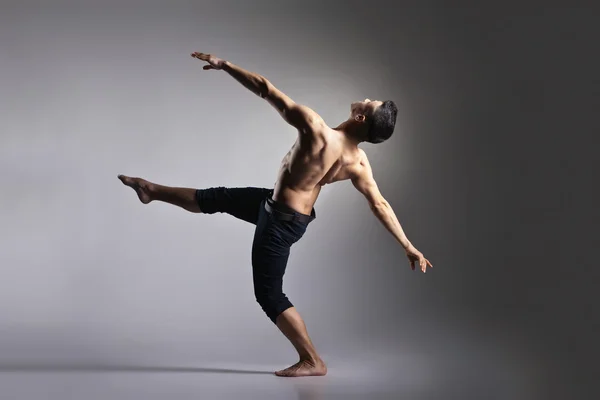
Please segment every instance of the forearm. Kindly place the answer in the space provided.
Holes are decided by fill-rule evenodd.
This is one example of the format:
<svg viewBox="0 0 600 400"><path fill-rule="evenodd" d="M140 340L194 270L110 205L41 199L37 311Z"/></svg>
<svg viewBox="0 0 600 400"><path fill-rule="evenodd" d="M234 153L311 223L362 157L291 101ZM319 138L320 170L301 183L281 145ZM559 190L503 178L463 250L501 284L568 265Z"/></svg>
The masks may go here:
<svg viewBox="0 0 600 400"><path fill-rule="evenodd" d="M246 70L230 62L226 61L223 64L222 70L226 72L244 86L255 94L264 98L268 93L269 81L264 77L258 74Z"/></svg>
<svg viewBox="0 0 600 400"><path fill-rule="evenodd" d="M406 250L411 244L406 235L402 227L389 203L385 202L385 201L377 205L371 206L371 209L375 215L381 222L385 227Z"/></svg>

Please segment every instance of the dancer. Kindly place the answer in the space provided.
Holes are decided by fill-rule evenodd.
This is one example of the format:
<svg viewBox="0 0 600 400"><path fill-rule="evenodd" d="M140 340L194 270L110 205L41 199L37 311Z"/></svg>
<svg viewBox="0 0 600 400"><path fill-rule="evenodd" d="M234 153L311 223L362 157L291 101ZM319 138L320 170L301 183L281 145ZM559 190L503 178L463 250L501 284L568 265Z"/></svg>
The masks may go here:
<svg viewBox="0 0 600 400"><path fill-rule="evenodd" d="M264 99L278 111L284 120L298 130L296 141L282 161L274 188L240 187L216 187L200 189L164 186L140 178L118 175L121 181L135 190L141 202L161 201L178 206L190 212L207 214L226 213L239 219L256 225L251 256L255 297L264 312L289 340L298 352L300 361L288 368L275 372L277 376L291 377L306 376L324 376L327 372L327 368L309 337L304 321L283 291L283 278L292 245L303 236L310 222L316 218L314 205L323 186L335 182L349 179L360 193L364 195L373 213L403 247L413 270L418 266L422 272L433 265L408 240L390 205L380 193L365 152L357 146L362 142L381 143L391 137L395 127L397 108L393 101L372 101L368 99L351 104L350 117L335 128L330 128L316 112L305 106L296 103L264 77L209 54L194 52L193 57L206 63L202 69L224 71L254 93Z"/></svg>

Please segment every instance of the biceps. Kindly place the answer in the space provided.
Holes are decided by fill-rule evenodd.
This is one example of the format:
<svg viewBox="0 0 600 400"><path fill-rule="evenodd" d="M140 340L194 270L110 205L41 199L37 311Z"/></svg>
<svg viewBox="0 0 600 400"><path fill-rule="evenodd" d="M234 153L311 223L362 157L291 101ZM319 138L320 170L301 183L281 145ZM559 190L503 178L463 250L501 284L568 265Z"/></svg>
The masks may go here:
<svg viewBox="0 0 600 400"><path fill-rule="evenodd" d="M287 109L291 107L295 104L293 100L279 90L269 82L267 80L264 98L276 109L281 113L282 113Z"/></svg>
<svg viewBox="0 0 600 400"><path fill-rule="evenodd" d="M364 196L368 202L371 208L378 207L381 205L385 204L385 200L381 194L379 188L374 180L367 180L363 180L353 181L355 186Z"/></svg>
<svg viewBox="0 0 600 400"><path fill-rule="evenodd" d="M387 204L385 199L383 197L379 190L379 189L375 183L373 186L369 188L369 189L365 195L372 209L373 208L378 208Z"/></svg>
<svg viewBox="0 0 600 400"><path fill-rule="evenodd" d="M302 131L308 129L315 124L318 120L317 116L312 110L305 106L296 103L289 97L269 83L267 86L268 89L265 98L279 113L286 122L291 125Z"/></svg>

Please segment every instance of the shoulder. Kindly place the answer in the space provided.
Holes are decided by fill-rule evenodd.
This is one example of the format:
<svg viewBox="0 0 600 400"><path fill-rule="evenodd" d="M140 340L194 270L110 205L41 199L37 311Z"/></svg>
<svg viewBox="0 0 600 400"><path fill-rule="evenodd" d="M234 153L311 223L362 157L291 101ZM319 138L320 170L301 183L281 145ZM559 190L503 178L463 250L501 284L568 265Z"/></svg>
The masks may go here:
<svg viewBox="0 0 600 400"><path fill-rule="evenodd" d="M365 151L364 150L359 148L359 160L358 162L361 168L370 170L371 166L370 165L369 160Z"/></svg>
<svg viewBox="0 0 600 400"><path fill-rule="evenodd" d="M289 115L290 119L300 122L301 120L301 126L306 129L314 132L321 131L328 128L321 116L317 112L311 108L305 105L300 104L296 104L288 110Z"/></svg>
<svg viewBox="0 0 600 400"><path fill-rule="evenodd" d="M366 153L363 149L359 148L358 147L359 160L360 162L364 161L368 161Z"/></svg>
<svg viewBox="0 0 600 400"><path fill-rule="evenodd" d="M357 157L356 161L349 169L351 174L351 178L354 180L360 179L364 177L369 174L370 168L369 161L366 154L363 150L359 148Z"/></svg>

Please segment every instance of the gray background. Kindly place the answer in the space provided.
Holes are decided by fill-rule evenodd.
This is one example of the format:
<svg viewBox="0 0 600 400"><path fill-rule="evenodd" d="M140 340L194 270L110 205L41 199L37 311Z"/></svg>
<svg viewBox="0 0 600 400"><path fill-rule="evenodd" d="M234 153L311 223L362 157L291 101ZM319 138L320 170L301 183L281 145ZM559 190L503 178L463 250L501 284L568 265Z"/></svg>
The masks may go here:
<svg viewBox="0 0 600 400"><path fill-rule="evenodd" d="M584 7L540 8L527 5L426 2L159 1L2 2L0 10L0 185L0 357L2 398L302 398L484 398L489 399L592 398L588 387L598 375L592 366L595 346L588 343L600 333L591 290L597 288L598 271L590 256L599 236L589 229L599 220L594 200L598 176L592 135L599 131L593 113L598 106L597 13ZM173 186L273 186L280 160L296 137L275 111L224 73L201 70L202 63L189 57L191 51L209 52L263 75L298 102L315 108L331 126L347 118L352 100L395 99L400 109L395 135L383 145L364 145L382 192L394 208L410 240L435 264L426 275L411 271L400 247L371 214L366 202L348 181L325 188L316 205L318 218L292 252L283 288L301 313L330 370L328 377L288 380L251 372L279 370L297 361L295 352L254 301L249 258L253 227L226 215L194 215L163 203L144 206L115 177L122 173Z"/></svg>

